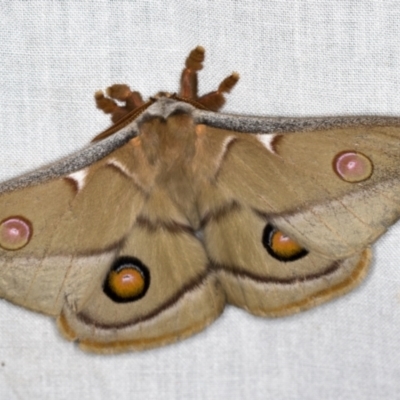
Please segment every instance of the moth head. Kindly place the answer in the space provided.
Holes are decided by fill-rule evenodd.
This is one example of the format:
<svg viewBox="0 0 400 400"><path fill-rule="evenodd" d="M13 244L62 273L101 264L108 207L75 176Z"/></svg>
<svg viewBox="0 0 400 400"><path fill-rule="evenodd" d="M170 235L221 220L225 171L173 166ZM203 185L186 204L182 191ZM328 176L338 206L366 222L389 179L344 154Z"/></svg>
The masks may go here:
<svg viewBox="0 0 400 400"><path fill-rule="evenodd" d="M159 91L158 93L151 97L150 96L150 100L156 101L157 100L163 98L171 98L175 95L174 94L167 92L163 91Z"/></svg>

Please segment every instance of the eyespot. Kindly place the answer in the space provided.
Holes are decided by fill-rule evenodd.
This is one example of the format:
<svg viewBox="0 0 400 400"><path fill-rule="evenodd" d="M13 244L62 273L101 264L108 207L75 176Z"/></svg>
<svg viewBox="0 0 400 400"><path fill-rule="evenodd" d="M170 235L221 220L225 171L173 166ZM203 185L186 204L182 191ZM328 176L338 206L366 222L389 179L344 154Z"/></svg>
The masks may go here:
<svg viewBox="0 0 400 400"><path fill-rule="evenodd" d="M366 156L360 152L352 151L346 151L340 153L336 155L333 161L333 168L337 175L342 179L347 182L353 183L360 182L366 180L370 178L373 172L373 164L371 160Z"/></svg>
<svg viewBox="0 0 400 400"><path fill-rule="evenodd" d="M103 288L104 293L112 300L118 303L123 303L135 301L143 297L147 292L150 282L150 274L148 268L138 259L134 257L120 257L113 264L105 280Z"/></svg>
<svg viewBox="0 0 400 400"><path fill-rule="evenodd" d="M303 248L297 243L291 239L282 232L278 230L273 226L271 224L267 224L263 232L262 242L265 248L271 256L279 260L284 262L293 261L297 260L307 255L308 251Z"/></svg>
<svg viewBox="0 0 400 400"><path fill-rule="evenodd" d="M33 229L31 223L25 218L18 216L13 216L3 220L0 224L0 246L6 250L17 250L22 248L28 244L32 236Z"/></svg>

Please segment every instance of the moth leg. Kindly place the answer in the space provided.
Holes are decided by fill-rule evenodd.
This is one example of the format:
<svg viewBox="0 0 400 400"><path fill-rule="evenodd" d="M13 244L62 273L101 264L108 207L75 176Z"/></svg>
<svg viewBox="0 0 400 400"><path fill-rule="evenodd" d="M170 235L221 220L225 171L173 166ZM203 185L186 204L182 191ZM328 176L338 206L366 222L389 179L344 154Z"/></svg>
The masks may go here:
<svg viewBox="0 0 400 400"><path fill-rule="evenodd" d="M205 50L202 46L198 46L191 51L185 62L185 67L182 72L180 84L180 89L179 96L186 99L191 99L195 100L198 96L197 92L198 90L198 81L197 72L203 68L203 65Z"/></svg>
<svg viewBox="0 0 400 400"><path fill-rule="evenodd" d="M133 92L126 84L115 84L106 89L106 93L108 97L106 97L102 91L95 92L95 100L97 108L101 109L105 114L111 114L112 122L116 123L129 113L145 104L139 92ZM119 106L115 100L125 103L125 106Z"/></svg>
<svg viewBox="0 0 400 400"><path fill-rule="evenodd" d="M217 90L204 95L197 99L197 101L208 109L212 111L218 111L225 103L225 99L223 93L229 93L231 89L235 86L239 79L239 74L235 72L229 76L224 79L220 84Z"/></svg>

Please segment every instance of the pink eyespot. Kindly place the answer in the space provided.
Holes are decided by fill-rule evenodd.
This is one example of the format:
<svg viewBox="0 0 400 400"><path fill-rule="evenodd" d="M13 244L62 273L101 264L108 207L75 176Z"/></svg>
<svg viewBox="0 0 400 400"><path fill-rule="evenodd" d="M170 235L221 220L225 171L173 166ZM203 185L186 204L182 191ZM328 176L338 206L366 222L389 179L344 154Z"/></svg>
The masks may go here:
<svg viewBox="0 0 400 400"><path fill-rule="evenodd" d="M7 250L17 250L22 248L28 244L31 238L32 234L32 227L30 222L24 218L18 216L14 216L3 220L0 224L0 246Z"/></svg>
<svg viewBox="0 0 400 400"><path fill-rule="evenodd" d="M361 153L353 151L345 151L347 152L342 152L336 155L333 162L333 168L334 170L340 178L347 182L355 183L356 182L360 182L368 179L372 174L373 170L373 166L372 162L368 157Z"/></svg>

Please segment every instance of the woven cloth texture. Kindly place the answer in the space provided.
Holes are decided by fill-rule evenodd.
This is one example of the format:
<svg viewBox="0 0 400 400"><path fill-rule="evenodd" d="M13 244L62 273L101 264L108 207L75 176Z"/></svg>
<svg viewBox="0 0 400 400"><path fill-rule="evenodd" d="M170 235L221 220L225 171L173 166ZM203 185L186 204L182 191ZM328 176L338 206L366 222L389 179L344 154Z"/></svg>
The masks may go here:
<svg viewBox="0 0 400 400"><path fill-rule="evenodd" d="M0 145L2 150L0 179L7 179L64 156L84 146L99 132L109 125L109 118L95 109L92 93L113 83L128 83L146 97L161 91L177 91L180 72L189 50L199 44L206 48L205 67L200 75L200 91L206 92L215 88L222 78L234 71L240 72L241 80L229 96L224 111L241 114L303 116L377 114L400 116L400 2L387 0L271 0L211 1L153 0L141 1L95 0L34 1L0 0ZM277 400L318 399L395 399L400 397L400 228L394 226L374 247L374 259L370 273L361 286L349 295L304 313L281 319L256 318L239 309L228 307L220 318L205 331L185 341L156 350L112 356L99 356L84 353L60 337L52 319L17 307L5 301L0 301L0 399L158 399L273 399Z"/></svg>

